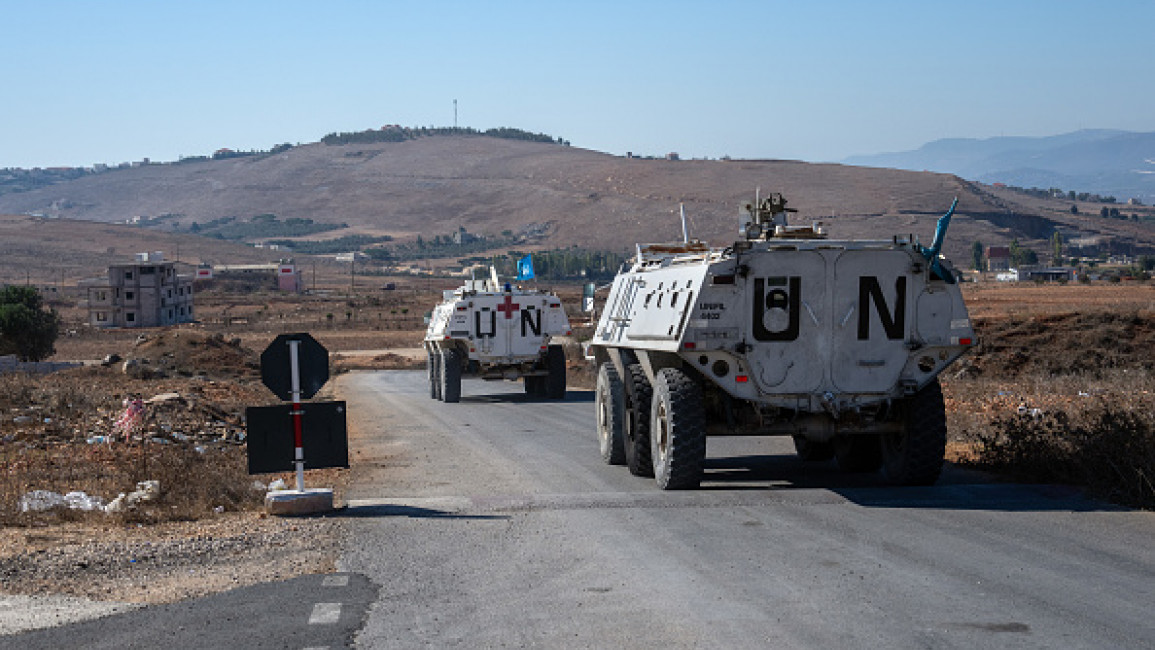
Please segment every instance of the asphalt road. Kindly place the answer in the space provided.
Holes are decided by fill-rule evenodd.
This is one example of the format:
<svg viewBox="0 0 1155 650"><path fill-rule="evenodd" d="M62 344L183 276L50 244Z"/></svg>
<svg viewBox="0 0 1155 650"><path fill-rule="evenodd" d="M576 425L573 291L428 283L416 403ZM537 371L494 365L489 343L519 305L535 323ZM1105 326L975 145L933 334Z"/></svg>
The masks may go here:
<svg viewBox="0 0 1155 650"><path fill-rule="evenodd" d="M27 650L58 650L64 648L103 650L210 648L336 648L350 645L363 620L366 609L375 598L378 589L363 576L344 574L309 575L285 581L266 583L172 604L145 607L124 613L71 624L0 637L0 649Z"/></svg>
<svg viewBox="0 0 1155 650"><path fill-rule="evenodd" d="M761 648L1152 648L1155 639L1155 515L1107 506L1060 487L1004 485L949 467L939 485L928 488L890 488L871 476L843 476L831 465L807 466L794 458L789 440L776 438L711 438L706 479L697 492L659 492L651 481L601 463L595 439L592 392L572 391L565 402L531 401L517 384L465 380L461 404L444 404L429 399L423 371L343 374L339 379L341 396L349 402L354 479L346 512L351 534L339 568L381 586L357 639L358 647Z"/></svg>

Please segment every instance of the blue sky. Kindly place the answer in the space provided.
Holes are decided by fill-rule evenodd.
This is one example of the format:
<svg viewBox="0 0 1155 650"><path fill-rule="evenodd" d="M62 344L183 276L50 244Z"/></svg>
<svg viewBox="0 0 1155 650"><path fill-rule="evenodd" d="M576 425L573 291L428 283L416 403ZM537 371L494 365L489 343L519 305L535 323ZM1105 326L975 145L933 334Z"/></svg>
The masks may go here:
<svg viewBox="0 0 1155 650"><path fill-rule="evenodd" d="M313 142L329 132L360 130L390 124L452 126L454 99L458 100L458 125L480 128L510 126L567 138L572 145L617 154L678 152L684 157L782 158L832 162L850 155L912 149L938 138L1057 134L1090 127L1155 132L1155 1L872 2L711 0L524 2L214 1L169 2L0 0L0 167L85 165L208 154L219 148L266 149L281 142Z"/></svg>

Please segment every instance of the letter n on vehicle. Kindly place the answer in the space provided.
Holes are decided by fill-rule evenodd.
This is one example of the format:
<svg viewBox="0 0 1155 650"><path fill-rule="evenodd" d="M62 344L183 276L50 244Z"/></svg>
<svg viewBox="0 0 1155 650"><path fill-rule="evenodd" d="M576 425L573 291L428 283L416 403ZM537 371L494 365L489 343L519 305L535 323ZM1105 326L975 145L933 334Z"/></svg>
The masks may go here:
<svg viewBox="0 0 1155 650"><path fill-rule="evenodd" d="M541 310L531 309L522 309L520 313L521 334L523 337L527 336L527 328L532 331L535 336L541 336ZM534 319L536 313L536 324Z"/></svg>
<svg viewBox="0 0 1155 650"><path fill-rule="evenodd" d="M871 315L869 307L872 303L888 339L904 339L905 321L906 277L901 275L895 278L895 295L893 312L889 310L878 278L873 276L860 277L858 308L859 314L857 340L869 340Z"/></svg>

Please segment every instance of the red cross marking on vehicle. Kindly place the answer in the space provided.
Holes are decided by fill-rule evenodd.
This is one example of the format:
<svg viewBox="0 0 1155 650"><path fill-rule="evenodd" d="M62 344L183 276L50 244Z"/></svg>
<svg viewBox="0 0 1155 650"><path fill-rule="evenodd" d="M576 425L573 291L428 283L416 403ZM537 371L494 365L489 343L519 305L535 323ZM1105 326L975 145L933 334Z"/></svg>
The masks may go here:
<svg viewBox="0 0 1155 650"><path fill-rule="evenodd" d="M512 297L506 294L504 303L497 306L497 311L504 312L506 320L513 318L512 317L513 312L520 309L520 303L512 303Z"/></svg>

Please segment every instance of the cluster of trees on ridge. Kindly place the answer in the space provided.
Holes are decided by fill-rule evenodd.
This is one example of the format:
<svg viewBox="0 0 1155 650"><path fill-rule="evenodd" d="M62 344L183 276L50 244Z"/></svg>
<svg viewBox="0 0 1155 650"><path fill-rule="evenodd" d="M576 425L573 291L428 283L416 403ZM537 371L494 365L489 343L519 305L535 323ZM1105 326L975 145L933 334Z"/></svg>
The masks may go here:
<svg viewBox="0 0 1155 650"><path fill-rule="evenodd" d="M389 125L379 129L351 132L330 133L322 138L321 142L327 145L362 144L388 142L400 142L424 137L454 135L484 136L489 137L547 143L569 146L570 142L559 137L555 138L543 133L534 133L511 127L501 127L488 129L483 131L469 127L403 127L396 125Z"/></svg>
<svg viewBox="0 0 1155 650"><path fill-rule="evenodd" d="M533 252L531 256L536 279L551 281L582 279L598 283L611 281L621 267L632 255L620 252L591 250L574 247ZM517 261L525 257L528 253L517 251L509 251L506 256L492 258L487 261L495 267L501 278L514 278L517 274Z"/></svg>
<svg viewBox="0 0 1155 650"><path fill-rule="evenodd" d="M1115 196L1104 196L1087 192L1077 192L1073 190L1067 191L1054 187L1046 189L1042 189L1037 187L1025 188L1012 185L1005 185L1007 189L1028 195L1037 198L1047 198L1064 199L1072 201L1107 203L1112 204L1118 202Z"/></svg>

